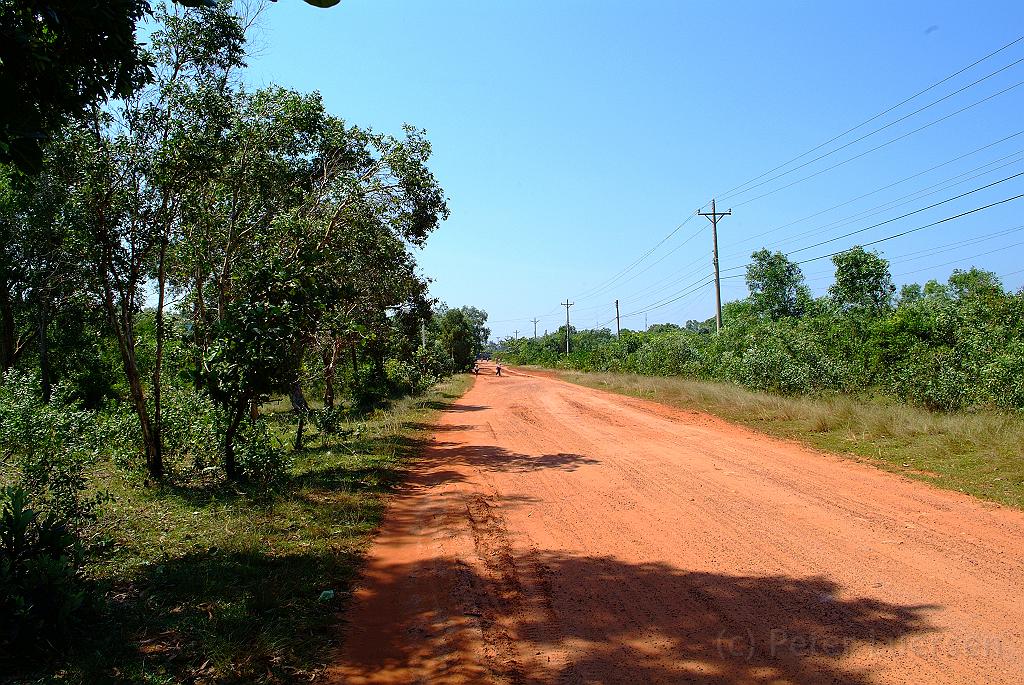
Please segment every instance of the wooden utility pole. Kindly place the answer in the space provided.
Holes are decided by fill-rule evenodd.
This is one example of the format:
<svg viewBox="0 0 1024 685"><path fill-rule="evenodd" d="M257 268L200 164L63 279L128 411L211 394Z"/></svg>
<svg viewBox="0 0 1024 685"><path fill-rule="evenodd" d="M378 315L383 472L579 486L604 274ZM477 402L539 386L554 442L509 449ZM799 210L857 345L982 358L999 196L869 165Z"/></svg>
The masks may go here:
<svg viewBox="0 0 1024 685"><path fill-rule="evenodd" d="M720 332L722 325L722 312L720 286L719 264L717 236L717 222L720 217L731 215L731 209L719 214L716 210L715 200L713 199L711 203L711 212L698 212L700 215L708 218L712 225L713 243L713 261L715 276L716 320L716 332Z"/></svg>
<svg viewBox="0 0 1024 685"><path fill-rule="evenodd" d="M537 337L537 326L539 319L535 318L532 321L532 322L534 326L534 331L533 338L536 339Z"/></svg>
<svg viewBox="0 0 1024 685"><path fill-rule="evenodd" d="M570 352L570 329L569 308L575 304L568 301L568 299L561 305L566 307L566 354L568 355Z"/></svg>
<svg viewBox="0 0 1024 685"><path fill-rule="evenodd" d="M616 314L616 336L619 337L621 332L620 323L620 317L619 302L616 298L615 302Z"/></svg>

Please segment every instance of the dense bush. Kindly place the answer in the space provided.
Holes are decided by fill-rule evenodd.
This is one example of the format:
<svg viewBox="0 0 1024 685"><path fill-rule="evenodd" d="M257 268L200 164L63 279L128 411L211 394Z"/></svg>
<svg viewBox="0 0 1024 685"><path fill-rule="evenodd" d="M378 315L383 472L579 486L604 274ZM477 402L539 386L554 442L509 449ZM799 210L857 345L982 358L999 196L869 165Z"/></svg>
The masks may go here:
<svg viewBox="0 0 1024 685"><path fill-rule="evenodd" d="M505 340L506 356L514 362L591 371L621 371L646 375L681 376L738 383L748 388L785 394L872 392L939 410L959 410L985 406L1024 411L1024 293L1006 293L992 274L977 270L954 273L946 284L934 283L906 288L898 303L891 302L892 286L883 260L862 251L853 265L870 276L861 288L856 278L846 278L842 289L833 288L826 297L802 303L799 316L779 315L787 309L774 302L763 303L765 288L758 280L758 298L729 303L724 308L725 328L712 335L713 323L684 328L667 323L645 332L623 331L618 339L608 331L572 331L570 355L564 355L565 328L536 340ZM848 260L842 260L838 268L846 268ZM795 287L787 281L788 293Z"/></svg>
<svg viewBox="0 0 1024 685"><path fill-rule="evenodd" d="M78 573L82 558L80 547L71 523L53 511L42 515L31 507L25 488L12 486L0 489L0 650L37 648L42 644L56 645L64 637L86 598Z"/></svg>
<svg viewBox="0 0 1024 685"><path fill-rule="evenodd" d="M107 443L110 424L98 422L94 413L79 408L67 397L63 386L56 387L49 403L42 402L38 379L30 374L10 370L0 382L0 449L5 466L4 485L21 485L30 495L32 504L64 520L74 522L89 519L102 496L96 494L86 495L86 470L97 460Z"/></svg>

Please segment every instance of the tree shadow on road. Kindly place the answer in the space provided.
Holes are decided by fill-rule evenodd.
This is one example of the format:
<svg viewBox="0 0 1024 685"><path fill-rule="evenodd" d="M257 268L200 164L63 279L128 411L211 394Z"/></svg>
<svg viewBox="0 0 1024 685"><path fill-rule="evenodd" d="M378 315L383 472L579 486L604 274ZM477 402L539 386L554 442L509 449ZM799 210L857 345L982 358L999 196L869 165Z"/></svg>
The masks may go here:
<svg viewBox="0 0 1024 685"><path fill-rule="evenodd" d="M935 606L894 604L867 597L854 597L826 577L748 576L683 571L663 563L631 564L615 558L535 553L514 558L512 568L495 574L489 562L473 571L461 559L432 559L430 574L450 590L424 606L423 597L410 583L419 570L401 564L376 570L374 590L353 618L379 611L372 603L399 593L408 593L413 626L404 623L388 634L373 636L374 646L344 650L341 664L348 673L366 671L385 679L388 673L444 661L446 669L454 665L452 646L467 636L482 635L484 657L470 650L460 655L466 669L481 668L509 682L728 683L833 683L863 685L875 681L866 662L851 663L845 658L864 647L890 650L883 660L909 658L934 629L925 615ZM405 640L412 629L424 639ZM472 658L486 658L487 664L470 664Z"/></svg>
<svg viewBox="0 0 1024 685"><path fill-rule="evenodd" d="M432 442L425 448L417 465L427 468L444 466L449 467L463 465L474 467L485 471L526 472L550 469L573 471L583 466L600 464L599 460L584 455L571 453L535 454L537 455L517 453L498 446L476 445L468 445L452 442Z"/></svg>

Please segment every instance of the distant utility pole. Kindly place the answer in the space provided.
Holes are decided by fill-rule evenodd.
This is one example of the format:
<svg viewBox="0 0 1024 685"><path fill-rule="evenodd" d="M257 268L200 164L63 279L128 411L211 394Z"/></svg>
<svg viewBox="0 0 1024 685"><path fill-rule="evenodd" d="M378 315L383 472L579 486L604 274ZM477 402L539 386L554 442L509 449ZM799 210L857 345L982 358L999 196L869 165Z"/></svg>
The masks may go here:
<svg viewBox="0 0 1024 685"><path fill-rule="evenodd" d="M425 322L421 320L421 343L423 348L426 348L426 337Z"/></svg>
<svg viewBox="0 0 1024 685"><path fill-rule="evenodd" d="M533 338L536 339L537 337L537 326L539 319L535 318L532 321L532 322L534 326L534 331Z"/></svg>
<svg viewBox="0 0 1024 685"><path fill-rule="evenodd" d="M645 322L644 327L645 333L648 329L648 320L646 312L644 315L645 317Z"/></svg>
<svg viewBox="0 0 1024 685"><path fill-rule="evenodd" d="M717 221L722 217L731 215L731 209L719 214L716 210L715 200L713 199L711 203L711 212L698 212L701 216L705 216L711 221L713 238L713 260L715 276L716 312L716 332L720 332L722 325L722 313L720 283L718 250L717 233Z"/></svg>
<svg viewBox="0 0 1024 685"><path fill-rule="evenodd" d="M568 355L570 352L570 329L569 308L575 304L568 301L568 299L561 305L566 307L566 354Z"/></svg>
<svg viewBox="0 0 1024 685"><path fill-rule="evenodd" d="M516 330L514 332L516 342L518 339L518 330Z"/></svg>
<svg viewBox="0 0 1024 685"><path fill-rule="evenodd" d="M620 316L619 303L618 299L615 300L616 316L616 336L619 337L621 332L620 321Z"/></svg>

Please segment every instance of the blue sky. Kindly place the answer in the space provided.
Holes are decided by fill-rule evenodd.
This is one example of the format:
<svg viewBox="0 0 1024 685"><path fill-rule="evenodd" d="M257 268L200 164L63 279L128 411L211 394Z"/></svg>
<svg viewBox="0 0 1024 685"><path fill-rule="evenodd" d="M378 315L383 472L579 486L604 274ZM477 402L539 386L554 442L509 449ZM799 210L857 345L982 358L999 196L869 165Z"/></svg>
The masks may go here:
<svg viewBox="0 0 1024 685"><path fill-rule="evenodd" d="M494 337L532 334L531 318L540 317L539 331L554 330L565 317L559 303L570 297L574 326L611 325L616 297L622 301L623 327L643 328L645 309L648 323L706 318L714 314L709 222L691 214L715 196L734 213L718 224L723 276L738 276L751 251L766 246L805 259L899 233L1024 192L1024 175L814 249L795 250L879 223L1024 172L1024 83L1024 39L929 91L730 196L727 191L810 150L1024 35L1024 2L614 2L602 0L530 2L345 0L332 10L319 10L297 0L282 0L266 9L246 78L253 87L273 83L322 94L329 111L353 123L396 134L405 121L426 129L434 150L432 167L450 199L451 215L417 257L436 297L452 305L473 304L489 312ZM896 283L946 278L953 268L975 265L997 272L1013 290L1024 285L1024 203L1024 198L874 245L891 262ZM802 266L816 293L828 288L831 263L825 258ZM724 300L746 296L742 276L723 280ZM613 279L685 221L684 225L634 268Z"/></svg>

